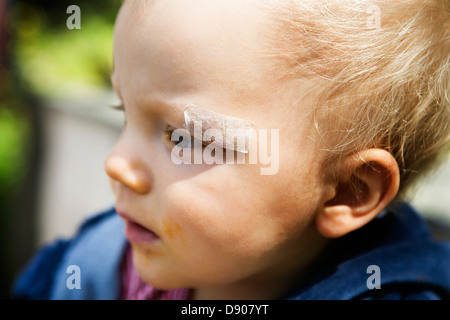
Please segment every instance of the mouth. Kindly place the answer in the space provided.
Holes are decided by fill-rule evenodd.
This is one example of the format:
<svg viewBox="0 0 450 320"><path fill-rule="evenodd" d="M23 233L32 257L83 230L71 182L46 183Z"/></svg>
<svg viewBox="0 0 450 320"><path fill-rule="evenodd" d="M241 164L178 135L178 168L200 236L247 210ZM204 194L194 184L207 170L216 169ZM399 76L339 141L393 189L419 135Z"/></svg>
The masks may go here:
<svg viewBox="0 0 450 320"><path fill-rule="evenodd" d="M125 221L125 235L128 240L132 242L140 243L145 244L150 244L160 240L159 236L154 232L152 230L148 229L135 221L130 217L126 214L118 211L118 215L122 217Z"/></svg>

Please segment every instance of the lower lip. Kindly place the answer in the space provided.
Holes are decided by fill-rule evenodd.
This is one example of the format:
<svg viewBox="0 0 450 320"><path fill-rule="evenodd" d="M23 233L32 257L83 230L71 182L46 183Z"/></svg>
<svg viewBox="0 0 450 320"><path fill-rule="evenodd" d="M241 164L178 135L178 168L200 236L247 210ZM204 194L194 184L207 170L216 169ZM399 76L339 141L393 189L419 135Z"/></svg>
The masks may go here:
<svg viewBox="0 0 450 320"><path fill-rule="evenodd" d="M156 234L140 225L129 221L126 221L125 235L131 242L145 243L149 244L157 241L160 239Z"/></svg>

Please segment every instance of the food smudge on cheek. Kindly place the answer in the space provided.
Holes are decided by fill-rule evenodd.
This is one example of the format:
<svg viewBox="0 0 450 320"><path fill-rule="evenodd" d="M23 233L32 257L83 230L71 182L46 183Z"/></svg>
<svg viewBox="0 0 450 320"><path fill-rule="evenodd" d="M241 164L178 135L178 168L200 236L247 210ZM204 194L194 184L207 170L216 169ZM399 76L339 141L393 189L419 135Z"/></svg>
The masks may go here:
<svg viewBox="0 0 450 320"><path fill-rule="evenodd" d="M175 222L171 220L165 220L167 221L163 221L163 231L165 235L166 235L168 239L173 239L174 235L180 234L181 233L181 229L180 225Z"/></svg>

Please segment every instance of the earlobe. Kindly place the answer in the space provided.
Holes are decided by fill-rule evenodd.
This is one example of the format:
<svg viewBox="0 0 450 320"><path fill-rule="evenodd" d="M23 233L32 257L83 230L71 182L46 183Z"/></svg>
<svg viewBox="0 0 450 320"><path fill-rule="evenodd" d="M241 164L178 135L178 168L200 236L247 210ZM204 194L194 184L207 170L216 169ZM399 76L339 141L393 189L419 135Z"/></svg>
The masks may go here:
<svg viewBox="0 0 450 320"><path fill-rule="evenodd" d="M338 167L337 178L333 186L328 186L328 188L333 188L332 197L324 197L323 206L316 217L316 226L319 232L324 236L328 238L337 238L349 233L364 226L377 216L395 197L399 188L399 168L394 158L389 152L379 149L369 149L350 156L342 160Z"/></svg>

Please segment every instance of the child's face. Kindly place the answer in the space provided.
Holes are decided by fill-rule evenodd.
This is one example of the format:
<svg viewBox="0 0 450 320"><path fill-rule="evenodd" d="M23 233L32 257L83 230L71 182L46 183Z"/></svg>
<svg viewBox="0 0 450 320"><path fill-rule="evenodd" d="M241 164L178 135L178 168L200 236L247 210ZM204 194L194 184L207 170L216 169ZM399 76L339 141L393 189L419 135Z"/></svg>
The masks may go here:
<svg viewBox="0 0 450 320"><path fill-rule="evenodd" d="M320 238L314 227L314 216L324 198L323 177L313 136L310 97L296 104L298 95L306 92L306 85L289 86L274 77L271 60L264 55L271 21L258 7L261 0L243 1L201 0L173 1L154 1L143 6L128 0L124 3L116 23L114 53L115 68L112 80L116 91L125 106L127 121L123 134L106 161L106 170L111 178L117 209L127 223L127 234L133 246L135 268L145 281L159 288L189 287L198 288L216 288L235 285L242 293L246 290L264 290L268 287L278 290L274 283L289 281L301 266L309 261L319 248ZM255 122L256 129L279 129L279 171L273 175L261 175L262 164L228 165L187 164L175 165L171 158L172 142L166 140L166 125L182 129L184 122L183 109L189 102L218 113ZM140 230L130 220L154 232L157 239L144 230Z"/></svg>

